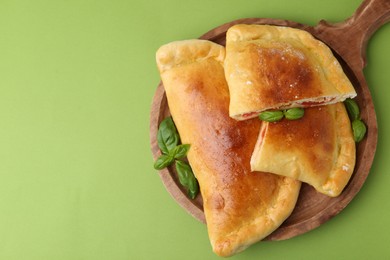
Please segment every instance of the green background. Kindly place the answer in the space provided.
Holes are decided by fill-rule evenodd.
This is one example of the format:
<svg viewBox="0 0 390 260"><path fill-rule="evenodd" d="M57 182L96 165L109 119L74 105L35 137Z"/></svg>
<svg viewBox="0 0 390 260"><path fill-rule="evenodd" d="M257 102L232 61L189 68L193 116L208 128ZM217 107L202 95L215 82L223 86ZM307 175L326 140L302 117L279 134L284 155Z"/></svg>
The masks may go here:
<svg viewBox="0 0 390 260"><path fill-rule="evenodd" d="M212 253L205 226L188 215L168 194L155 170L149 144L149 116L152 99L159 80L154 58L155 52L159 46L171 41L194 38L219 25L239 18L256 17L282 18L313 25L321 19L337 22L349 17L360 4L360 0L307 0L297 1L241 0L190 0L186 1L172 0L120 0L36 0L24 1L0 0L0 259L12 260L77 259L221 259ZM313 231L286 241L258 243L232 259L390 259L390 217L390 161L388 157L390 150L390 118L387 113L390 108L390 23L374 33L367 47L368 65L364 72L372 93L378 117L379 139L376 157L370 174L363 188L347 208L334 218Z"/></svg>

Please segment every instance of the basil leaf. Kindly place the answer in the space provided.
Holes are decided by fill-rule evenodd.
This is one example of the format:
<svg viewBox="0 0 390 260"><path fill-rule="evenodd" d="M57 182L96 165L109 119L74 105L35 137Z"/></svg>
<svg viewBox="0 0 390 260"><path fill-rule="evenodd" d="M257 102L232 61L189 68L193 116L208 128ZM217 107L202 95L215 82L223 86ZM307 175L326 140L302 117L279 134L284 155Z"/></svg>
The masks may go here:
<svg viewBox="0 0 390 260"><path fill-rule="evenodd" d="M182 144L177 146L169 152L170 156L174 157L175 159L179 159L184 158L187 154L190 148L190 145L188 144Z"/></svg>
<svg viewBox="0 0 390 260"><path fill-rule="evenodd" d="M169 154L169 151L176 147L179 142L179 135L173 121L171 117L166 117L160 124L157 135L157 139L158 145L163 154Z"/></svg>
<svg viewBox="0 0 390 260"><path fill-rule="evenodd" d="M192 170L188 164L182 161L178 160L176 162L176 169L178 174L179 180L180 183L185 187L187 187L190 177L190 176L192 173L193 175Z"/></svg>
<svg viewBox="0 0 390 260"><path fill-rule="evenodd" d="M292 108L284 111L284 116L289 120L296 120L302 118L304 115L304 110L303 108L299 108L295 107L297 108Z"/></svg>
<svg viewBox="0 0 390 260"><path fill-rule="evenodd" d="M365 125L361 120L357 119L355 119L352 123L352 128L355 142L361 142L365 135L367 130Z"/></svg>
<svg viewBox="0 0 390 260"><path fill-rule="evenodd" d="M197 195L199 192L199 185L195 177L189 179L188 188L188 195L191 199L195 199Z"/></svg>
<svg viewBox="0 0 390 260"><path fill-rule="evenodd" d="M188 196L192 199L194 199L197 195L199 191L199 186L190 166L186 163L182 161L178 160L176 160L176 169L178 174L179 180L179 181L187 190Z"/></svg>
<svg viewBox="0 0 390 260"><path fill-rule="evenodd" d="M344 103L348 113L351 120L355 120L360 118L360 110L356 102L352 99L348 98L342 103Z"/></svg>
<svg viewBox="0 0 390 260"><path fill-rule="evenodd" d="M259 118L264 121L270 122L274 122L278 121L282 119L284 115L282 111L265 111L259 114Z"/></svg>
<svg viewBox="0 0 390 260"><path fill-rule="evenodd" d="M166 167L172 163L174 159L173 157L168 155L163 154L155 161L154 166L154 167L156 170L160 170Z"/></svg>

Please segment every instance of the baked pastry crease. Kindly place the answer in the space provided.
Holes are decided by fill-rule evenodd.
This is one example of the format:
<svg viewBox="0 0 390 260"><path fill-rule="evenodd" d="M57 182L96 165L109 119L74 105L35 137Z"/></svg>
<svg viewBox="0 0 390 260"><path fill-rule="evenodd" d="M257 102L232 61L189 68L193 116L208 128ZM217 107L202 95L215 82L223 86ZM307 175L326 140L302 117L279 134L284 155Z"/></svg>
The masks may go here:
<svg viewBox="0 0 390 260"><path fill-rule="evenodd" d="M305 109L305 114L300 120L291 120L283 119L282 121L273 123L264 122L255 148L251 160L251 169L255 171L265 171L280 175L294 178L311 185L318 191L329 196L334 197L338 196L346 186L354 170L356 155L355 146L349 118L343 103L339 103L330 105L308 108Z"/></svg>
<svg viewBox="0 0 390 260"><path fill-rule="evenodd" d="M301 182L285 177L263 172L251 173L250 164L250 158L257 139L261 123L258 119L242 121L237 121L229 117L229 91L224 75L223 63L225 52L224 47L205 40L189 40L185 41L173 42L163 46L157 51L156 58L162 81L165 89L170 111L183 143L187 143L191 145L187 158L198 180L203 200L203 204L209 237L214 252L221 256L230 256L245 249L250 245L264 238L280 226L291 213L296 203L300 188Z"/></svg>
<svg viewBox="0 0 390 260"><path fill-rule="evenodd" d="M336 103L355 97L356 93L350 81L344 73L342 68L330 49L323 43L315 38L308 32L298 29L288 27L265 25L250 25L240 24L231 27L227 32L226 43L225 75L229 86L231 102L229 112L231 117L240 120L256 117L262 111L274 109L285 109L295 107L306 107Z"/></svg>

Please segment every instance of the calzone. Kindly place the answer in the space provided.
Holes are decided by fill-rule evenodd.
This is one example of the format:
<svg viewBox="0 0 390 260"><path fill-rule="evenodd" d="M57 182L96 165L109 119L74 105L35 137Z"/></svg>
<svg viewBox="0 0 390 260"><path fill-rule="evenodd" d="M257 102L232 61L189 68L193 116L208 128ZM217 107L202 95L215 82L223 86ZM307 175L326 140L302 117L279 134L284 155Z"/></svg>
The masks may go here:
<svg viewBox="0 0 390 260"><path fill-rule="evenodd" d="M290 120L284 119L281 121L272 123L264 122L262 125L258 140L251 159L251 168L255 171L264 171L294 178L311 185L318 191L329 196L334 197L338 196L342 191L348 182L353 172L355 164L355 141L354 141L349 118L343 103L337 103L329 105L314 107L305 109L305 114L301 119L295 120Z"/></svg>
<svg viewBox="0 0 390 260"><path fill-rule="evenodd" d="M227 85L224 75L223 63L225 52L224 47L206 40L187 40L167 44L158 49L156 56L157 63L165 90L170 111L179 133L182 143L187 143L191 145L188 155L188 160L199 183L210 242L215 253L221 256L229 256L241 251L270 234L290 215L296 203L300 188L301 182L289 178L268 173L259 172L255 174L251 173L250 164L250 158L256 142L261 123L258 119L243 121L237 121L229 117L228 113L229 105L229 94Z"/></svg>
<svg viewBox="0 0 390 260"><path fill-rule="evenodd" d="M226 39L226 47L225 72L230 92L230 116L239 120L255 117L264 110L283 109L294 107L304 107L329 104L343 101L347 98L355 97L356 93L350 81L344 73L342 68L330 49L323 43L315 38L308 32L296 28L266 25L251 25L239 24L228 29Z"/></svg>

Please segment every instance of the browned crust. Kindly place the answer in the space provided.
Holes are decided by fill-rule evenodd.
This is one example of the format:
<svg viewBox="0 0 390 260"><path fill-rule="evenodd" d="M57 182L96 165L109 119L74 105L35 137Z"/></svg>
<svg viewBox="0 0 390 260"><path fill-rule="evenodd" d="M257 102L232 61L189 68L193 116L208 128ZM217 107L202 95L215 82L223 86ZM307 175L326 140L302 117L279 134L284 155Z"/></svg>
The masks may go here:
<svg viewBox="0 0 390 260"><path fill-rule="evenodd" d="M240 120L248 118L243 115L250 114L253 118L260 112L265 110L305 106L304 102L311 102L325 104L335 103L343 100L348 97L356 97L356 92L329 48L324 44L316 39L308 32L294 28L268 25L248 25L240 24L231 27L227 32L226 44L225 74L229 86L231 99L230 108L230 116Z"/></svg>
<svg viewBox="0 0 390 260"><path fill-rule="evenodd" d="M271 172L279 175L291 177L307 183L313 186L318 191L332 197L338 196L347 184L353 172L356 158L355 144L353 137L348 115L342 102L336 104L305 109L305 114L303 118L293 121L284 119L280 122L270 123L266 123L266 131L262 143L257 145L252 156L251 162L253 170Z"/></svg>
<svg viewBox="0 0 390 260"><path fill-rule="evenodd" d="M183 142L191 144L191 148L188 154L188 159L199 182L204 203L204 208L210 241L216 254L223 256L229 256L242 250L265 237L278 227L291 213L298 197L300 186L300 182L287 178L265 173L254 174L250 172L250 159L257 137L260 126L259 120L251 120L239 122L229 117L228 113L229 99L228 89L224 76L224 71L219 58L224 50L223 46L194 40L178 43L174 43L170 46L161 48L157 53L157 59L168 100L170 110ZM185 50L192 50L196 48L204 48L215 51L219 55L211 55L207 58L198 57L190 62L185 58ZM162 55L167 60L171 60L176 65L165 70L162 62ZM182 63L177 63L175 57L179 52Z"/></svg>

